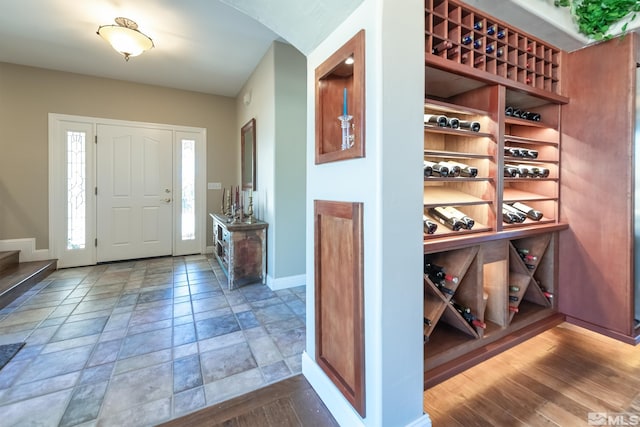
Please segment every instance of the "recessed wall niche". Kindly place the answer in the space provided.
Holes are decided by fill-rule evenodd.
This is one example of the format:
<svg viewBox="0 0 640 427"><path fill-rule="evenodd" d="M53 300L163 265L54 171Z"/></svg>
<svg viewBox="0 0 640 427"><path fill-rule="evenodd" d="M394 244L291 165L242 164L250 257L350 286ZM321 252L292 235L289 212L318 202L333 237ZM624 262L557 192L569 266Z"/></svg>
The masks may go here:
<svg viewBox="0 0 640 427"><path fill-rule="evenodd" d="M365 30L360 30L357 34L317 67L315 72L316 90L315 102L316 120L315 163L318 164L354 158L360 158L365 156L365 95L364 91L365 67L364 42L365 38Z"/></svg>

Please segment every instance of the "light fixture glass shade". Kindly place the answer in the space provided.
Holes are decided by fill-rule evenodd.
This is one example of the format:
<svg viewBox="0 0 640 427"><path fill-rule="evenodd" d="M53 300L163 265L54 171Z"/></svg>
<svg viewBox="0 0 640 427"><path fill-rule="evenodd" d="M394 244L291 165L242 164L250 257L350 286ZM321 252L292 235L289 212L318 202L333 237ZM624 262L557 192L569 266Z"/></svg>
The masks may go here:
<svg viewBox="0 0 640 427"><path fill-rule="evenodd" d="M129 57L140 55L143 52L154 47L153 40L138 30L135 22L125 18L116 18L117 25L105 25L99 27L97 33L104 39L118 52L124 56L128 62Z"/></svg>

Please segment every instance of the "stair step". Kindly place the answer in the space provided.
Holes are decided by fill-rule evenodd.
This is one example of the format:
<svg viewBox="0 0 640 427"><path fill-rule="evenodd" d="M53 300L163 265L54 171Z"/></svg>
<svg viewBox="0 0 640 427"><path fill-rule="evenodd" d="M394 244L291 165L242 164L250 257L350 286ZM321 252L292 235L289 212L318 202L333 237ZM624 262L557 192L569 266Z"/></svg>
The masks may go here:
<svg viewBox="0 0 640 427"><path fill-rule="evenodd" d="M0 273L14 265L19 264L19 255L20 251L15 250L13 251L0 251Z"/></svg>
<svg viewBox="0 0 640 427"><path fill-rule="evenodd" d="M57 260L46 260L44 261L33 261L14 264L6 268L0 272L0 309L6 306L57 269Z"/></svg>

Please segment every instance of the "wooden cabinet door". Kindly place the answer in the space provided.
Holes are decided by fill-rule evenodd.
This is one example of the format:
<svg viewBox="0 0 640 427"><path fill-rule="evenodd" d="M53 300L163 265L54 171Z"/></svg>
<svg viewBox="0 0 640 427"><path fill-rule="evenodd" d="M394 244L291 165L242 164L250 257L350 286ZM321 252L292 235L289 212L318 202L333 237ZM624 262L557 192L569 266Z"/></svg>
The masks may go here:
<svg viewBox="0 0 640 427"><path fill-rule="evenodd" d="M569 230L560 233L559 246L559 308L571 321L632 343L638 331L634 331L633 220L633 161L636 72L638 38L636 34L629 34L624 37L597 44L568 54L563 81L571 102L562 107L562 141L561 220L569 223Z"/></svg>

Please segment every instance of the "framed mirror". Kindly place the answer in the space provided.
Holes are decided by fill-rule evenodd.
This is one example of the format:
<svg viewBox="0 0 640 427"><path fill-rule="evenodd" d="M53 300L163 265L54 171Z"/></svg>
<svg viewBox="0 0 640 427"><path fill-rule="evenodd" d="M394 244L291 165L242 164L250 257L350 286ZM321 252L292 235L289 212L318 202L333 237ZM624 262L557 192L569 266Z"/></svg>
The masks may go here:
<svg viewBox="0 0 640 427"><path fill-rule="evenodd" d="M242 188L247 189L256 190L256 136L255 119L252 119L241 128L241 170Z"/></svg>

